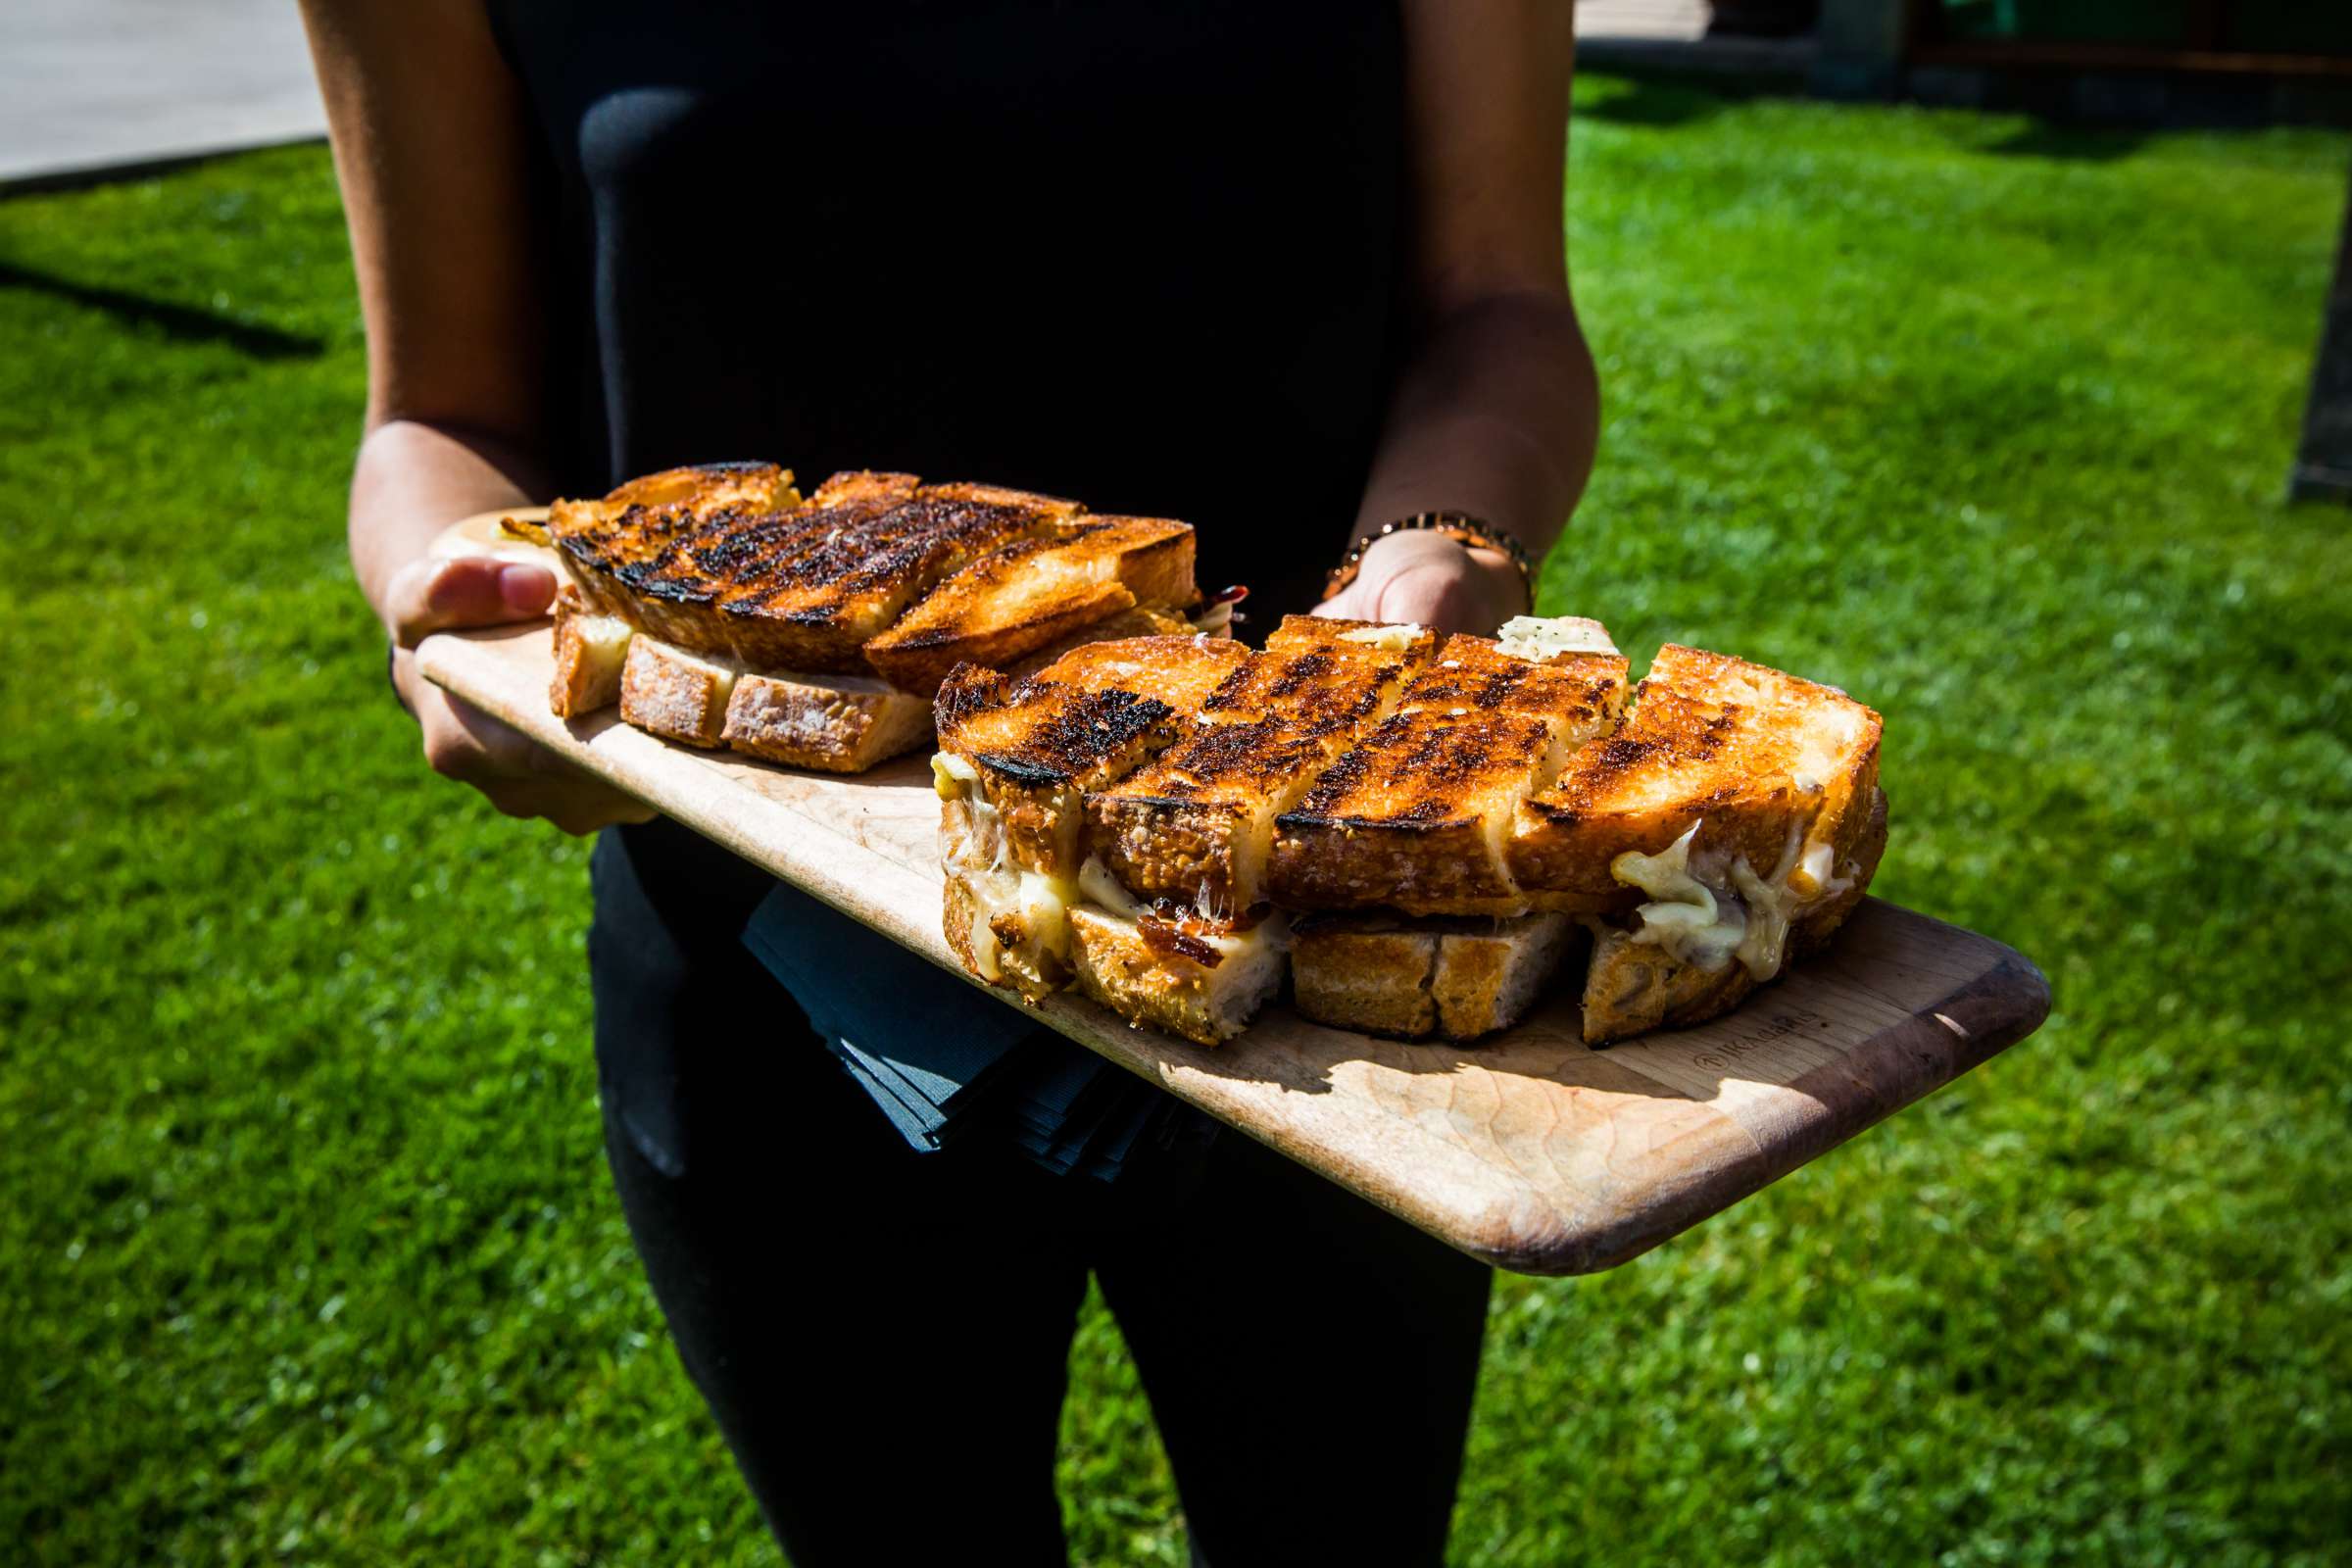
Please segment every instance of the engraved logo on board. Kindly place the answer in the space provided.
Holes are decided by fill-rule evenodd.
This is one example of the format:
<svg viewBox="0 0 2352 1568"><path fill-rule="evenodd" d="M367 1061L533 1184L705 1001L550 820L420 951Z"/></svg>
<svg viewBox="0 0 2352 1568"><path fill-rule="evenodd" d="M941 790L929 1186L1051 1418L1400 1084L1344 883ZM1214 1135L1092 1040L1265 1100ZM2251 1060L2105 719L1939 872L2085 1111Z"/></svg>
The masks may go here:
<svg viewBox="0 0 2352 1568"><path fill-rule="evenodd" d="M1735 1037L1693 1056L1692 1065L1704 1071L1722 1072L1741 1062L1752 1054L1803 1030L1825 1028L1828 1021L1818 1015L1799 1011L1785 1011L1771 1015Z"/></svg>

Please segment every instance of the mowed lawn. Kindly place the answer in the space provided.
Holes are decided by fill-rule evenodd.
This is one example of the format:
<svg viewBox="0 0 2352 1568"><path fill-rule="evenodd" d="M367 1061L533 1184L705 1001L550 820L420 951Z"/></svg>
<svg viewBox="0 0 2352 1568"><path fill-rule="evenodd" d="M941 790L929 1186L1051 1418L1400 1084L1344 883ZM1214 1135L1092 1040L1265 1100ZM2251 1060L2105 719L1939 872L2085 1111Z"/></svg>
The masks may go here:
<svg viewBox="0 0 2352 1568"><path fill-rule="evenodd" d="M1570 251L1606 386L1606 440L1589 503L1544 574L1546 608L1603 615L1640 660L1671 636L1844 684L1884 711L1895 832L1878 891L2020 946L2050 973L2057 1011L2035 1040L1727 1215L1607 1277L1499 1281L1453 1551L1462 1564L2339 1562L2352 1517L2352 513L2280 503L2346 182L2347 141L2316 133L2064 136L2016 120L1762 102L1599 78L1579 89ZM601 1168L583 976L584 849L425 776L341 555L341 493L362 401L361 334L326 154L298 148L105 189L0 201L0 559L9 587L0 713L0 1559L29 1562L768 1563L776 1558L666 1341ZM1131 1365L1098 1306L1076 1347L1061 1473L1076 1558L1178 1563L1182 1521Z"/></svg>

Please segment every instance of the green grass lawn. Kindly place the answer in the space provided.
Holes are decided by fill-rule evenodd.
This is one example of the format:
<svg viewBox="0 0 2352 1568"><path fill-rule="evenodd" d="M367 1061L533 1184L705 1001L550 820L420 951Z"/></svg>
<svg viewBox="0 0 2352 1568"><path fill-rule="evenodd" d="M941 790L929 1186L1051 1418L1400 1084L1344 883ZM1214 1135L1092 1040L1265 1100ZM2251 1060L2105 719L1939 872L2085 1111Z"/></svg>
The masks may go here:
<svg viewBox="0 0 2352 1568"><path fill-rule="evenodd" d="M1607 1277L1499 1283L1454 1544L1463 1564L2340 1562L2352 1517L2352 1105L2342 1008L2352 990L2352 514L2279 503L2345 185L2347 142L2325 134L2048 136L2015 120L1756 101L1601 79L1580 89L1570 248L1606 389L1606 438L1590 501L1544 576L1546 608L1603 615L1639 660L1671 635L1844 684L1884 711L1896 829L1878 891L2018 945L2049 971L2058 1009L2034 1041L1736 1210ZM0 202L0 557L12 591L0 696L0 1559L36 1562L776 1560L664 1337L601 1167L583 975L584 851L425 775L341 556L341 493L362 401L362 340L326 155L299 148L111 188ZM1098 1303L1077 1346L1061 1470L1075 1555L1093 1562L1180 1562L1181 1521L1131 1365Z"/></svg>

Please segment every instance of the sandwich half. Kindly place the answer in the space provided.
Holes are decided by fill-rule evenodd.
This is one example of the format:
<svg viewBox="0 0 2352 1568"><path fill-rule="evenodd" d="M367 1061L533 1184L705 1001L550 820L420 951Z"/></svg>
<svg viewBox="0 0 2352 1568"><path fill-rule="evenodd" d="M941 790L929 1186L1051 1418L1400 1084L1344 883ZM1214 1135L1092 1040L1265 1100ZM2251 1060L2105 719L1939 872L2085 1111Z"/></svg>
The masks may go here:
<svg viewBox="0 0 2352 1568"><path fill-rule="evenodd" d="M1596 622L1521 618L1491 639L1292 617L1255 653L1212 639L1158 636L1090 644L1018 678L960 664L938 692L946 935L969 968L1033 999L1069 984L1127 1018L1207 1045L1232 1037L1290 978L1300 1014L1331 1025L1405 1039L1476 1040L1518 1022L1559 974L1583 958L1584 1036L1592 1045L1717 1015L1829 936L1860 901L1886 842L1886 805L1877 781L1879 716L1838 691L1736 659L1669 645L1629 697L1626 664Z"/></svg>
<svg viewBox="0 0 2352 1568"><path fill-rule="evenodd" d="M1194 601L1192 529L1169 519L1090 516L1073 501L976 483L925 483L910 474L858 471L836 474L804 500L785 468L737 463L675 469L634 480L599 501L557 502L543 530L571 579L573 613L558 615L556 711L570 716L618 700L624 720L671 740L814 768L856 772L920 744L932 734L930 697L956 662L1045 661L1093 637L1179 631Z"/></svg>
<svg viewBox="0 0 2352 1568"><path fill-rule="evenodd" d="M1730 657L1668 644L1635 693L1632 716L1619 732L1575 754L1557 780L1524 805L1509 849L1510 866L1524 890L1593 914L1594 951L1585 989L1584 1038L1595 1044L1719 1015L1783 969L1792 950L1823 941L1859 902L1885 845L1886 811L1877 777L1882 719L1839 691Z"/></svg>

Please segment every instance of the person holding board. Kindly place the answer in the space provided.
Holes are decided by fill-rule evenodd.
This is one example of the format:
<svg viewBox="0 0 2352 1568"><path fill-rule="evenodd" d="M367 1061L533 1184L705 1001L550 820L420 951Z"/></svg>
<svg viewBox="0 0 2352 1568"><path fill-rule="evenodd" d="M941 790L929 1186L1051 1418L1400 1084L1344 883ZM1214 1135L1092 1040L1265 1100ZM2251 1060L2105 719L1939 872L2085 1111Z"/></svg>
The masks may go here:
<svg viewBox="0 0 2352 1568"><path fill-rule="evenodd" d="M823 980L788 990L742 944L750 914L778 885L419 679L407 650L431 631L540 615L557 586L540 566L427 557L450 520L716 458L977 477L1196 524L1204 585L1248 581L1260 624L1321 602L1329 613L1484 632L1532 608L1528 573L1576 508L1597 439L1596 378L1570 299L1561 228L1573 9L1554 0L1285 4L894 0L854 7L651 6L639 0L303 0L346 202L368 338L368 395L348 523L356 576L390 636L393 685L418 723L426 763L514 814L597 833L590 956L607 1151L633 1235L682 1355L780 1543L802 1568L986 1550L1017 1563L1063 1560L1054 1461L1071 1335L1091 1275L1133 1351L1174 1470L1196 1562L1437 1563L1443 1557L1478 1369L1489 1271L1244 1138L1172 1140L1157 1168L1109 1184L1054 1175L982 1138L917 1154L835 1064L808 1020L842 1011ZM837 978L845 993L889 991L895 951Z"/></svg>

